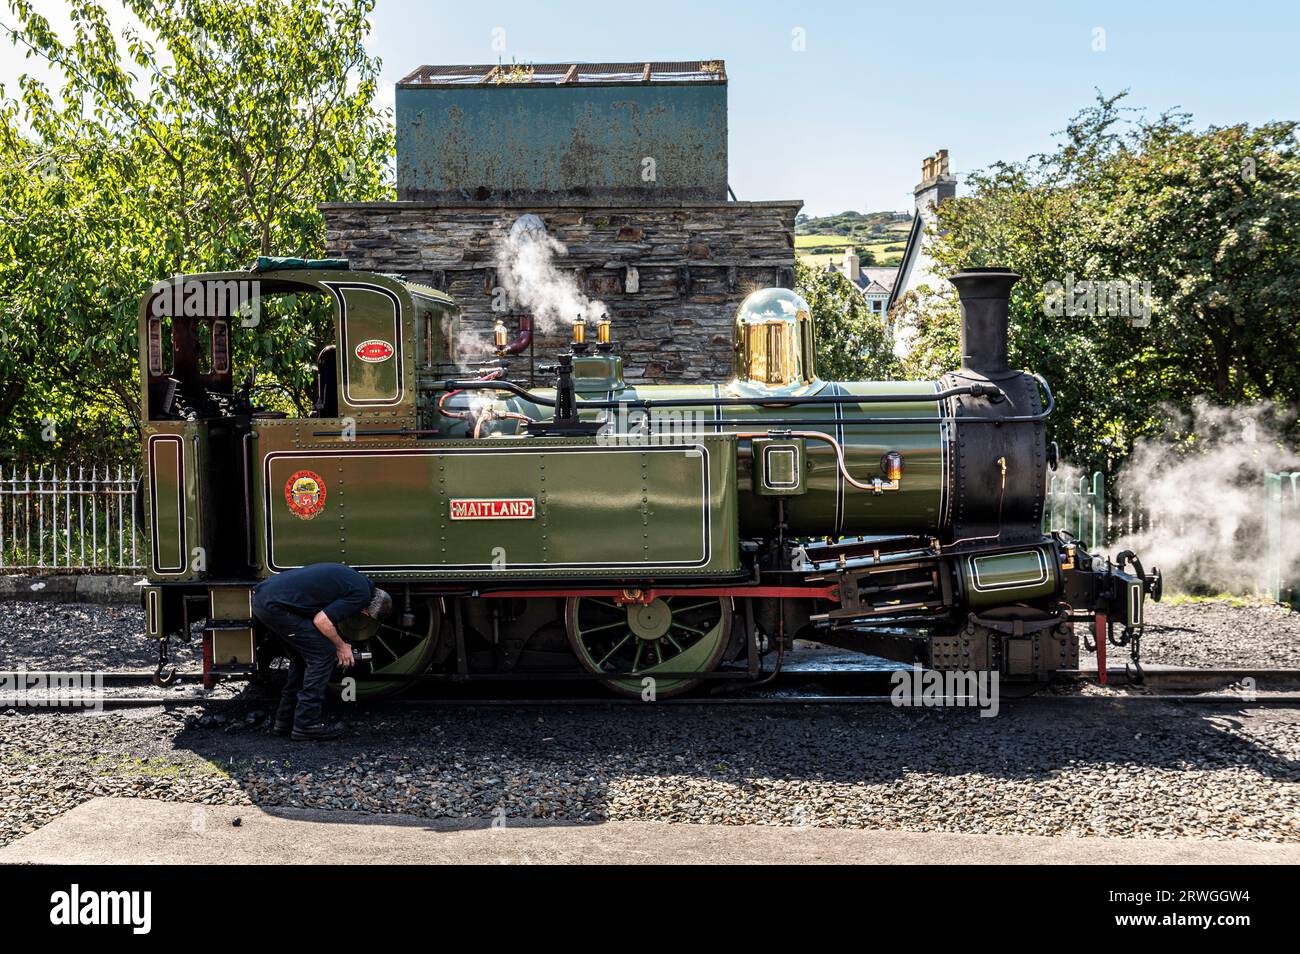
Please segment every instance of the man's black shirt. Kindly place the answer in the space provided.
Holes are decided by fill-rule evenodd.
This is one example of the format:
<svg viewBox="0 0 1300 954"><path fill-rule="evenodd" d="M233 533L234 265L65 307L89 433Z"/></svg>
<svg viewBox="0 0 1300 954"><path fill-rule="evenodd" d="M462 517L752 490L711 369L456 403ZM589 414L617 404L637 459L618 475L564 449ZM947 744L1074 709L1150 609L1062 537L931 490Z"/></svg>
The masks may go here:
<svg viewBox="0 0 1300 954"><path fill-rule="evenodd" d="M260 618L274 629L284 635L316 630L313 619L322 610L335 626L366 608L372 599L374 586L366 577L349 567L336 563L322 563L282 572L258 584L254 591L254 604Z"/></svg>

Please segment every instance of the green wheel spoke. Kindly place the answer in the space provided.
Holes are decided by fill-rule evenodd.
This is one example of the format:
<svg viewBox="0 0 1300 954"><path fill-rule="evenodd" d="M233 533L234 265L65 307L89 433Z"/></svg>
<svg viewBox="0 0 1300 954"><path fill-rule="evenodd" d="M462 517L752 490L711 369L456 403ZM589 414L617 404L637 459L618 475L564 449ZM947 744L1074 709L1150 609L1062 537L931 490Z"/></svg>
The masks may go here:
<svg viewBox="0 0 1300 954"><path fill-rule="evenodd" d="M436 602L424 601L418 609L420 622L411 630L380 623L369 642L359 644L353 648L372 652L372 661L351 671L348 677L355 678L358 698L373 699L397 694L409 688L409 683L370 678L371 674L415 675L428 670L437 647L443 619Z"/></svg>
<svg viewBox="0 0 1300 954"><path fill-rule="evenodd" d="M603 668L605 664L628 640L632 638L630 633L624 636L602 659L597 662L597 668Z"/></svg>
<svg viewBox="0 0 1300 954"><path fill-rule="evenodd" d="M626 627L626 620L619 620L614 622L580 630L580 635L584 637L593 633L610 629L622 626Z"/></svg>
<svg viewBox="0 0 1300 954"><path fill-rule="evenodd" d="M395 652L383 638L383 637L376 634L375 639L389 654L394 660L400 657L400 653Z"/></svg>
<svg viewBox="0 0 1300 954"><path fill-rule="evenodd" d="M674 621L670 625L677 628L703 637L707 632L704 630L698 629L679 622Z"/></svg>
<svg viewBox="0 0 1300 954"><path fill-rule="evenodd" d="M663 638L669 641L674 646L678 653L680 653L684 651L682 646L672 637L671 633L665 633Z"/></svg>
<svg viewBox="0 0 1300 954"><path fill-rule="evenodd" d="M693 606L679 608L675 607L672 608L674 615L710 607L717 607L716 601L708 601L708 602L697 604Z"/></svg>
<svg viewBox="0 0 1300 954"><path fill-rule="evenodd" d="M638 671L639 664L644 646L644 642L639 640L638 642L631 669L634 674Z"/></svg>

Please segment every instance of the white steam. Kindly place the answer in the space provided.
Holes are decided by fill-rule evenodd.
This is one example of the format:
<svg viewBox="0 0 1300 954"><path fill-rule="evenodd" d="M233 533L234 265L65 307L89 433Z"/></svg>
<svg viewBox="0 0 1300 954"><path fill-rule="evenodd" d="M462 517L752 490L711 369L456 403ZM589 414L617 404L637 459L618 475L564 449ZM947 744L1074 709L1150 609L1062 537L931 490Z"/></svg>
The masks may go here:
<svg viewBox="0 0 1300 954"><path fill-rule="evenodd" d="M1142 441L1116 479L1123 506L1145 513L1142 529L1117 540L1111 550L1133 549L1147 568L1159 565L1171 589L1189 592L1249 592L1263 590L1268 577L1280 569L1283 580L1300 575L1300 526L1284 526L1271 542L1266 523L1265 473L1300 470L1300 456L1281 441L1278 410L1267 404L1221 408L1199 399L1189 414L1176 414L1165 438Z"/></svg>
<svg viewBox="0 0 1300 954"><path fill-rule="evenodd" d="M491 330L472 326L457 315L443 318L442 325L444 340L451 342L451 358L458 366L465 367L490 357L494 354L494 342Z"/></svg>
<svg viewBox="0 0 1300 954"><path fill-rule="evenodd" d="M514 222L505 238L497 246L494 254L498 283L514 307L532 313L537 333L550 334L566 327L580 317L593 324L607 309L602 302L590 299L581 291L573 275L560 270L555 259L568 253L565 246L547 232L541 218L533 214L524 214Z"/></svg>

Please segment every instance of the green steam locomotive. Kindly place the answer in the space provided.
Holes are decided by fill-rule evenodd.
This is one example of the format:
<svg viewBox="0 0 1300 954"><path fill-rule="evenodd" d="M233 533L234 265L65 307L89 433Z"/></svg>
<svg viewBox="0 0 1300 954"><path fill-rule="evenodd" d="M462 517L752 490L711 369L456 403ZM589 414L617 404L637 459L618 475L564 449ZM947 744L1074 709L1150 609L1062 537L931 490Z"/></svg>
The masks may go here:
<svg viewBox="0 0 1300 954"><path fill-rule="evenodd" d="M270 574L319 561L347 562L393 592L400 612L378 630L351 634L371 656L358 681L363 696L394 692L420 679L568 675L599 680L619 693L668 696L712 678L755 678L798 637L943 669L994 669L1007 678L1037 679L1078 665L1077 622L1095 626L1100 647L1139 636L1145 596L1159 597L1160 578L1126 552L1114 564L1065 535L1041 532L1046 476L1056 454L1044 439L1053 401L1046 381L1007 364L1007 301L1015 275L1000 269L970 270L952 277L962 301L962 366L934 382L827 382L815 374L813 325L807 304L790 289L770 288L751 293L735 315L735 379L710 385L634 386L626 383L608 318L574 323L572 342L544 372L551 387L529 387L510 378L531 329L515 336L498 321L489 359L470 373L457 370L457 305L438 290L330 262L263 260L251 271L178 277L143 296L139 317L144 471L139 503L151 540L144 602L149 636L159 641L162 681L169 639L201 630L205 680L264 670L281 650L251 614L251 587ZM255 382L232 368L235 334L259 335L259 301L283 295L314 296L330 308L334 333L319 351L316 401L306 416L259 407Z"/></svg>

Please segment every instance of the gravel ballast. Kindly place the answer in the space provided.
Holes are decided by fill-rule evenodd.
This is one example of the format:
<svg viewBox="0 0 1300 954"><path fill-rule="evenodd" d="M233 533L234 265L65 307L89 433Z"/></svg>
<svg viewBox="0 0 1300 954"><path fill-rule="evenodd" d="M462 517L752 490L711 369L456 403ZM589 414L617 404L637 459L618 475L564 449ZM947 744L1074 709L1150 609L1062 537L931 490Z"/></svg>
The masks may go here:
<svg viewBox="0 0 1300 954"><path fill-rule="evenodd" d="M1142 641L1142 661L1167 665L1231 668L1269 667L1274 668L1300 668L1300 614L1283 605L1259 600L1205 600L1191 601L1172 599L1158 603L1146 602L1146 628ZM1128 657L1121 649L1121 659Z"/></svg>
<svg viewBox="0 0 1300 954"><path fill-rule="evenodd" d="M0 711L0 844L8 843L96 794L205 803L293 806L439 817L635 820L1057 835L1300 841L1300 711L1242 706L1184 707L1168 703L1005 701L997 718L981 718L970 710L861 707L657 706L346 710L347 734L330 744L298 744L267 733L267 701L236 700L205 708L151 708L100 713ZM149 669L155 659L137 608L4 602L0 607L0 669ZM1172 665L1300 666L1300 616L1265 604L1190 603L1152 607L1144 659ZM180 645L172 656L196 666Z"/></svg>
<svg viewBox="0 0 1300 954"><path fill-rule="evenodd" d="M774 711L753 707L492 708L353 712L344 738L328 743L296 743L267 734L264 712L236 704L208 713L146 709L95 715L54 713L0 716L0 843L7 843L94 795L132 796L192 802L324 808L435 817L650 820L711 824L805 825L983 833L1300 841L1300 715L1292 710L1203 710L1166 704L1066 706L1027 702L1005 705L998 718L980 719L973 711L806 707Z"/></svg>
<svg viewBox="0 0 1300 954"><path fill-rule="evenodd" d="M145 636L144 611L138 606L0 600L0 670L33 669L76 672L153 669L157 663L157 643ZM197 652L198 643L172 640L169 654L175 663L183 667L200 665Z"/></svg>

